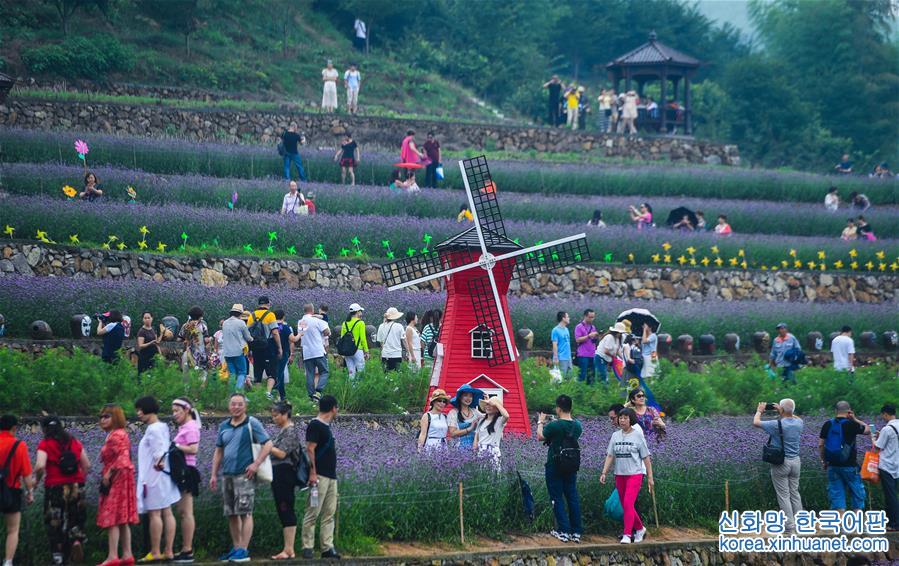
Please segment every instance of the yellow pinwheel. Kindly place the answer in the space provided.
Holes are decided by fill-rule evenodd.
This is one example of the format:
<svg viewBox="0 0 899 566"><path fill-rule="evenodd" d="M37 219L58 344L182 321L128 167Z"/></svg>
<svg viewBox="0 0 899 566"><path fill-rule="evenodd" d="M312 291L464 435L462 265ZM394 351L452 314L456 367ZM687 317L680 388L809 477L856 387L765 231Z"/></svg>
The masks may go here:
<svg viewBox="0 0 899 566"><path fill-rule="evenodd" d="M716 265L716 266L720 268L723 264L723 262L722 258L718 257L714 260L714 262Z"/></svg>
<svg viewBox="0 0 899 566"><path fill-rule="evenodd" d="M748 266L747 262L744 259L740 264L740 266L744 269L746 269Z"/></svg>
<svg viewBox="0 0 899 566"><path fill-rule="evenodd" d="M682 256L679 256L677 261L681 264L679 265L683 265L687 262L687 258L683 255L680 255Z"/></svg>
<svg viewBox="0 0 899 566"><path fill-rule="evenodd" d="M873 262L869 260L865 265L866 268L870 271L872 270L874 266Z"/></svg>
<svg viewBox="0 0 899 566"><path fill-rule="evenodd" d="M14 233L15 229L15 228L9 225L6 225L4 230L4 234L10 237L12 237Z"/></svg>
<svg viewBox="0 0 899 566"><path fill-rule="evenodd" d="M716 255L720 254L719 253L719 249L718 246L715 245L710 248L712 253Z"/></svg>
<svg viewBox="0 0 899 566"><path fill-rule="evenodd" d="M875 253L875 255L878 259L882 260L885 259L885 252L882 250L879 251Z"/></svg>
<svg viewBox="0 0 899 566"><path fill-rule="evenodd" d="M158 242L157 249L157 251L161 252L165 252L167 245L161 242Z"/></svg>
<svg viewBox="0 0 899 566"><path fill-rule="evenodd" d="M879 266L879 270L883 272L886 271L887 265L886 263L880 262L878 268Z"/></svg>
<svg viewBox="0 0 899 566"><path fill-rule="evenodd" d="M663 258L664 263L671 263L671 255L669 254L665 254Z"/></svg>
<svg viewBox="0 0 899 566"><path fill-rule="evenodd" d="M807 262L808 269L812 270L815 269L816 265L817 264L813 261L808 261L810 262Z"/></svg>
<svg viewBox="0 0 899 566"><path fill-rule="evenodd" d="M849 265L852 270L856 270L859 266L858 262L856 261L852 261Z"/></svg>
<svg viewBox="0 0 899 566"><path fill-rule="evenodd" d="M738 252L738 256L741 257L745 257L745 253L743 249L739 249Z"/></svg>
<svg viewBox="0 0 899 566"><path fill-rule="evenodd" d="M782 267L785 269L789 267L789 262L785 260L782 260L781 263Z"/></svg>
<svg viewBox="0 0 899 566"><path fill-rule="evenodd" d="M857 257L858 253L856 250L856 249L853 248L848 252L850 257L854 258Z"/></svg>
<svg viewBox="0 0 899 566"><path fill-rule="evenodd" d="M36 232L36 239L43 240L47 239L47 235L46 231L38 230Z"/></svg>
<svg viewBox="0 0 899 566"><path fill-rule="evenodd" d="M704 256L701 261L702 264L707 268L710 262L710 261L708 257Z"/></svg>
<svg viewBox="0 0 899 566"><path fill-rule="evenodd" d="M661 255L659 254L653 254L651 257L651 261L654 263L659 263L657 262L661 261Z"/></svg>
<svg viewBox="0 0 899 566"><path fill-rule="evenodd" d="M74 187L67 185L65 185L62 189L63 193L69 198L73 198L77 195L77 191Z"/></svg>
<svg viewBox="0 0 899 566"><path fill-rule="evenodd" d="M662 245L663 249L667 252L668 251L672 248L672 245L668 242L664 242Z"/></svg>
<svg viewBox="0 0 899 566"><path fill-rule="evenodd" d="M729 262L732 267L736 267L738 264L738 259L735 257L731 257L733 258L730 258Z"/></svg>
<svg viewBox="0 0 899 566"><path fill-rule="evenodd" d="M77 245L80 243L78 234L74 234L69 236L70 243Z"/></svg>
<svg viewBox="0 0 899 566"><path fill-rule="evenodd" d="M628 253L627 256L629 262L633 263L635 258L633 253Z"/></svg>
<svg viewBox="0 0 899 566"><path fill-rule="evenodd" d="M802 261L797 259L793 262L794 268L799 269L801 269L803 266Z"/></svg>
<svg viewBox="0 0 899 566"><path fill-rule="evenodd" d="M842 269L844 265L842 261L840 260L838 260L834 262L834 267L837 269Z"/></svg>
<svg viewBox="0 0 899 566"><path fill-rule="evenodd" d="M142 240L138 242L138 245L139 249L144 250L148 248L146 241Z"/></svg>
<svg viewBox="0 0 899 566"><path fill-rule="evenodd" d="M826 258L826 254L824 250L819 250L817 253L818 258L821 260L827 259Z"/></svg>
<svg viewBox="0 0 899 566"><path fill-rule="evenodd" d="M125 242L121 242L116 246L119 251L125 250L124 249L128 246L126 246Z"/></svg>
<svg viewBox="0 0 899 566"><path fill-rule="evenodd" d="M797 255L797 253L795 249L790 249L789 252L789 256L795 258Z"/></svg>
<svg viewBox="0 0 899 566"><path fill-rule="evenodd" d="M696 250L697 249L692 246L691 246L686 249L686 250L690 255L694 255L694 254Z"/></svg>
<svg viewBox="0 0 899 566"><path fill-rule="evenodd" d="M691 257L689 260L690 265L692 266L696 266L697 264L695 257Z"/></svg>

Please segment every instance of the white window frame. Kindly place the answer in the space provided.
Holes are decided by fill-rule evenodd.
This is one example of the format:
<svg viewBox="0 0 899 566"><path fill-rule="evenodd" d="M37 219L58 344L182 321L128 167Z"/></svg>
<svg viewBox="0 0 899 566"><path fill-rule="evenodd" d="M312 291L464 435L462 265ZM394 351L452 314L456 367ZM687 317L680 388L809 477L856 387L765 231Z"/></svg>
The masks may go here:
<svg viewBox="0 0 899 566"><path fill-rule="evenodd" d="M471 344L471 357L474 359L490 359L493 357L492 344L492 337L494 333L490 328L483 325L480 325L470 330ZM479 344L478 348L475 344Z"/></svg>

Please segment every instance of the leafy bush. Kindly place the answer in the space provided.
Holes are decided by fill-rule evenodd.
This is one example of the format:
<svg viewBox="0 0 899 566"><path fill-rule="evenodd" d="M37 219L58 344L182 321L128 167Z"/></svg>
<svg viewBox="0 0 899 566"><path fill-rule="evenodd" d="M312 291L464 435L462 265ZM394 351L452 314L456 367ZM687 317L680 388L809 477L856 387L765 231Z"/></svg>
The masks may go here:
<svg viewBox="0 0 899 566"><path fill-rule="evenodd" d="M102 80L112 73L129 71L134 65L135 57L131 48L119 42L114 36L102 34L90 37L73 37L60 44L46 45L23 50L22 59L28 70L35 74L44 74L57 75L69 78L80 78L94 80Z"/></svg>

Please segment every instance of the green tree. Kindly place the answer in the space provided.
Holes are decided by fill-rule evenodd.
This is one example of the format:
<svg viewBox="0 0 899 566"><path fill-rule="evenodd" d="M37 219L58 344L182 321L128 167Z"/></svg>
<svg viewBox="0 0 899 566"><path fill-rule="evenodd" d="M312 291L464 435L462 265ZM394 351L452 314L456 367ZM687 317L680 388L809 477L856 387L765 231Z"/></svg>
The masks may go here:
<svg viewBox="0 0 899 566"><path fill-rule="evenodd" d="M191 47L190 42L191 36L198 28L201 22L202 12L199 0L167 0L163 2L156 0L137 0L136 6L139 12L157 23L161 27L180 34L184 36L187 59L191 57Z"/></svg>
<svg viewBox="0 0 899 566"><path fill-rule="evenodd" d="M68 36L69 32L71 18L77 11L95 8L105 15L110 9L111 0L44 0L44 2L52 6L57 13L65 36Z"/></svg>

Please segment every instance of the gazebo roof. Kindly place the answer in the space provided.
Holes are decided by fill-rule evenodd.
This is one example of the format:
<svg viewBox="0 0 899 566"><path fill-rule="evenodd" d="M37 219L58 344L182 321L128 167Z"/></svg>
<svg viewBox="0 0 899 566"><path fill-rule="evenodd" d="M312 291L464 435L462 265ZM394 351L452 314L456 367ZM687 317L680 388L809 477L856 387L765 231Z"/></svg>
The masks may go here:
<svg viewBox="0 0 899 566"><path fill-rule="evenodd" d="M653 65L670 65L686 67L700 67L701 61L657 41L656 32L651 32L648 42L617 58L607 64L607 68L626 66Z"/></svg>

